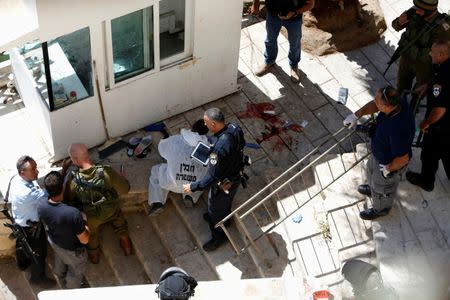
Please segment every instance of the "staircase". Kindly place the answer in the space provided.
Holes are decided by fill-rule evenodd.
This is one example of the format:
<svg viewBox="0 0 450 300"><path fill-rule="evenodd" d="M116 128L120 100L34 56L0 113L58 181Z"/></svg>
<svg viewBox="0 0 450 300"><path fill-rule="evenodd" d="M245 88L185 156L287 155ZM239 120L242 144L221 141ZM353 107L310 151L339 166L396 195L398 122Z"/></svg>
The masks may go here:
<svg viewBox="0 0 450 300"><path fill-rule="evenodd" d="M250 176L249 188L240 190L235 200L236 209L227 219L233 217L234 225L224 229L231 241L213 252L204 252L202 246L210 237L210 231L202 216L207 207L206 193L193 209L182 206L181 195L170 194L164 212L156 218L146 216L142 204L147 201L147 175L131 178L132 192L124 197L123 210L128 221L130 237L133 244L133 255L125 257L110 226L103 226L101 244L102 256L98 265L89 264L84 278L90 287L110 287L114 286L156 284L163 270L171 266L180 266L199 281L212 281L217 280L236 281L244 279L269 278L294 278L304 293L308 288L303 279L316 277L331 287L339 285L342 281L340 274L341 263L350 257L354 257L354 250L363 245L360 255L371 255L366 248L371 242L366 232L354 232L352 228L370 228L367 224L354 224L360 221L357 215L363 204L356 194L352 201L338 199L341 193L353 193L354 183L351 188L341 182L351 182L360 177L358 165L368 154L358 155L350 151L364 139L359 134L343 128L327 139L301 160L284 172L265 158L256 161L247 171ZM0 276L18 299L35 299L41 290L29 285L24 273L17 270L13 261L6 261L0 271ZM137 163L130 162L123 167L130 174L140 174L159 161L152 156ZM123 153L118 153L110 159L112 166L118 169L123 162ZM291 222L291 218L298 217L301 212L303 219L300 223ZM48 261L51 272L52 257L51 251Z"/></svg>

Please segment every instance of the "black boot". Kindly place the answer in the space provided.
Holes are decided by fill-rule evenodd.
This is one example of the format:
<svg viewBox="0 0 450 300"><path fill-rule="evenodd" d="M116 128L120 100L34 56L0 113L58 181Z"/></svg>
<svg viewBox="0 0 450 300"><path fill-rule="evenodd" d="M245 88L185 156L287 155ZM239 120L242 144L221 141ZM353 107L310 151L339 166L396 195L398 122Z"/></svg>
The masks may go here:
<svg viewBox="0 0 450 300"><path fill-rule="evenodd" d="M368 220L373 220L379 217L385 216L389 213L390 209L391 208L386 208L382 210L378 211L373 208L371 208L360 212L360 215L361 219Z"/></svg>
<svg viewBox="0 0 450 300"><path fill-rule="evenodd" d="M364 185L359 185L358 187L358 191L359 193L370 197L371 195L371 190L369 185L367 184L362 184Z"/></svg>
<svg viewBox="0 0 450 300"><path fill-rule="evenodd" d="M213 251L217 249L220 246L225 243L227 239L225 238L213 238L203 245L203 249L207 252Z"/></svg>
<svg viewBox="0 0 450 300"><path fill-rule="evenodd" d="M408 171L406 173L406 179L412 184L420 187L424 190L428 192L431 192L434 188L434 183L430 183L432 184L425 182L425 181L422 175L419 173Z"/></svg>

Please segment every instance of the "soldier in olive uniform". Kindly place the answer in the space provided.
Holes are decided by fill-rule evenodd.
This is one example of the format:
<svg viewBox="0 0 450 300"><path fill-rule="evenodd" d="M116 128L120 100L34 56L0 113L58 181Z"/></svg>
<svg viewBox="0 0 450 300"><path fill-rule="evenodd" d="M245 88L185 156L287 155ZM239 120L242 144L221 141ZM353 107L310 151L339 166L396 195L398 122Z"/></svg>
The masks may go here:
<svg viewBox="0 0 450 300"><path fill-rule="evenodd" d="M120 246L123 250L126 256L131 254L131 242L128 233L127 223L120 208L119 195L125 194L129 191L130 187L128 180L109 166L97 165L92 163L86 145L82 144L72 144L69 149L69 154L74 165L78 168L69 174L64 201L77 207L87 215L87 224L90 229L90 239L87 245L89 258L92 263L97 264L100 256L98 231L103 224L110 223L113 227L115 232L119 237Z"/></svg>
<svg viewBox="0 0 450 300"><path fill-rule="evenodd" d="M400 93L406 90L411 90L414 78L416 78L416 86L420 86L427 83L430 79L432 75L432 63L429 54L430 49L433 41L437 39L450 39L450 18L445 14L437 12L438 0L413 0L414 6L407 11L404 12L392 22L392 27L397 31L406 29L402 35L398 47L404 49L401 53L397 78L397 89Z"/></svg>

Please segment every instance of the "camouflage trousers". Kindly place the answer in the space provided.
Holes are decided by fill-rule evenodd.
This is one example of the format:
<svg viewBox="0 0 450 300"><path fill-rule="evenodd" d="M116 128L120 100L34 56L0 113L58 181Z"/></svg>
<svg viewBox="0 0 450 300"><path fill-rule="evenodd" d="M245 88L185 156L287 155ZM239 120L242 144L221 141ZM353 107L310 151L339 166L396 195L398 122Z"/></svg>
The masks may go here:
<svg viewBox="0 0 450 300"><path fill-rule="evenodd" d="M119 237L123 236L128 235L128 226L127 222L122 213L121 209L118 207L113 213L108 216L97 216L87 215L87 224L89 228L90 232L90 239L87 245L88 250L94 250L98 249L100 245L99 240L99 233L100 227L104 224L110 223L113 227L114 231Z"/></svg>

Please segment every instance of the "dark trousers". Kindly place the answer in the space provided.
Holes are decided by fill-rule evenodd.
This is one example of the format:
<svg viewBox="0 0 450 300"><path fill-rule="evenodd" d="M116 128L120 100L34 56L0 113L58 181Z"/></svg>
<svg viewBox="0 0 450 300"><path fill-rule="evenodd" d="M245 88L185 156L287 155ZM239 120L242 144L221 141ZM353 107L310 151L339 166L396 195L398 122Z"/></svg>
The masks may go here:
<svg viewBox="0 0 450 300"><path fill-rule="evenodd" d="M422 149L421 153L422 169L421 174L423 180L425 184L433 185L435 181L435 175L438 169L439 165L439 160L442 160L445 172L448 178L450 179L450 130L438 130L430 127L430 131L424 135Z"/></svg>
<svg viewBox="0 0 450 300"><path fill-rule="evenodd" d="M212 239L221 240L226 239L226 235L221 228L214 228L214 226L231 212L232 202L237 191L240 183L240 181L237 181L232 184L228 194L227 194L218 188L217 185L211 187L209 192L208 199L208 213L210 217L209 224L210 229L212 234Z"/></svg>
<svg viewBox="0 0 450 300"><path fill-rule="evenodd" d="M43 226L39 225L41 228L36 232L33 228L29 227L23 227L27 235L27 240L29 244L33 251L37 254L36 257L37 262L35 264L32 260L30 267L31 275L30 280L36 282L41 280L45 278L45 261L47 254L47 243L46 234Z"/></svg>

